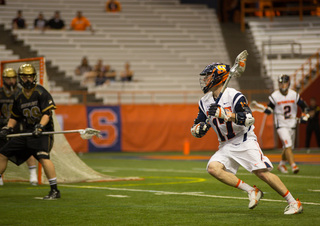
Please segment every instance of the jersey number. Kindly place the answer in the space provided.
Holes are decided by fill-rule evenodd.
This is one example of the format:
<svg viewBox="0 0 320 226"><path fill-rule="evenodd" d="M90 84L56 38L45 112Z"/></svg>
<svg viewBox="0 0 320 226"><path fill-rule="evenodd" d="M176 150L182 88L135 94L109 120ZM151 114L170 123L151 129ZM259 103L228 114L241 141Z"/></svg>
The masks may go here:
<svg viewBox="0 0 320 226"><path fill-rule="evenodd" d="M288 105L287 105L283 107L284 111L284 118L287 119L291 118L291 113L290 115L291 111L291 107Z"/></svg>
<svg viewBox="0 0 320 226"><path fill-rule="evenodd" d="M23 114L27 119L27 123L30 124L38 123L41 118L42 115L40 110L39 107L35 106L30 109L27 108L23 109Z"/></svg>
<svg viewBox="0 0 320 226"><path fill-rule="evenodd" d="M217 121L217 118L214 118L213 121L213 123L217 129L217 131L219 135L221 141L226 141L226 140L225 136L223 136L219 128L218 124L222 124L225 123L223 119L218 119ZM226 136L228 140L233 138L235 135L234 130L233 132L232 122L228 121L227 123L226 121L227 134Z"/></svg>

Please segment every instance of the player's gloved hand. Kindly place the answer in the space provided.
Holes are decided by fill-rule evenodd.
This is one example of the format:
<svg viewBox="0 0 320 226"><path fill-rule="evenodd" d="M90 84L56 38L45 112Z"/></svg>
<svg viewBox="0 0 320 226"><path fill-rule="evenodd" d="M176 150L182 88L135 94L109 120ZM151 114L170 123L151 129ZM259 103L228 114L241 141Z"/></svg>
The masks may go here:
<svg viewBox="0 0 320 226"><path fill-rule="evenodd" d="M13 133L13 128L11 127L5 127L7 126L3 127L0 131L0 139L6 139L6 136L9 134Z"/></svg>
<svg viewBox="0 0 320 226"><path fill-rule="evenodd" d="M304 124L308 122L310 115L308 114L302 113L301 117L300 118L300 123Z"/></svg>
<svg viewBox="0 0 320 226"><path fill-rule="evenodd" d="M32 136L39 137L40 137L43 131L44 126L40 124L36 124L35 127L35 128L32 134L34 135Z"/></svg>
<svg viewBox="0 0 320 226"><path fill-rule="evenodd" d="M211 104L209 108L208 113L211 116L213 116L217 118L224 119L224 120L226 123L231 116L231 112L229 110L228 112L223 108L219 105L215 104Z"/></svg>
<svg viewBox="0 0 320 226"><path fill-rule="evenodd" d="M196 124L195 123L191 129L191 132L194 137L200 138L204 136L210 128L211 127L210 124L208 124L204 122L199 122L201 123Z"/></svg>

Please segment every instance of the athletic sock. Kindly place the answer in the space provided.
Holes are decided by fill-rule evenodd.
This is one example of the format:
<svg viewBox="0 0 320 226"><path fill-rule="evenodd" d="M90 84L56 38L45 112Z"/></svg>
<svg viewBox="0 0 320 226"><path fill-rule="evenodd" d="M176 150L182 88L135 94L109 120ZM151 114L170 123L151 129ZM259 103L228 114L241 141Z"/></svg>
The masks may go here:
<svg viewBox="0 0 320 226"><path fill-rule="evenodd" d="M57 187L57 179L56 178L52 178L48 180L51 188L51 190L58 190Z"/></svg>
<svg viewBox="0 0 320 226"><path fill-rule="evenodd" d="M279 164L280 165L285 165L286 161L282 160L281 160Z"/></svg>
<svg viewBox="0 0 320 226"><path fill-rule="evenodd" d="M244 191L249 192L255 189L241 180L239 178L238 184L237 182L236 188L240 189Z"/></svg>
<svg viewBox="0 0 320 226"><path fill-rule="evenodd" d="M293 197L289 191L288 189L287 191L283 196L288 203L289 204L296 201Z"/></svg>
<svg viewBox="0 0 320 226"><path fill-rule="evenodd" d="M37 169L36 165L32 166L29 166L29 169L30 175L36 176L36 167Z"/></svg>

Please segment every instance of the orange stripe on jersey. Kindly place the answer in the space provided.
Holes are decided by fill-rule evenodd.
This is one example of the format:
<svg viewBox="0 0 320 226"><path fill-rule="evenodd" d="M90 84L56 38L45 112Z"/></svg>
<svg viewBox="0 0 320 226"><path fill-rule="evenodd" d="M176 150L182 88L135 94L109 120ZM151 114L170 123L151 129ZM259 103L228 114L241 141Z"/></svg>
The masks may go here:
<svg viewBox="0 0 320 226"><path fill-rule="evenodd" d="M294 103L294 100L287 100L285 101L281 101L277 102L277 104L281 104Z"/></svg>

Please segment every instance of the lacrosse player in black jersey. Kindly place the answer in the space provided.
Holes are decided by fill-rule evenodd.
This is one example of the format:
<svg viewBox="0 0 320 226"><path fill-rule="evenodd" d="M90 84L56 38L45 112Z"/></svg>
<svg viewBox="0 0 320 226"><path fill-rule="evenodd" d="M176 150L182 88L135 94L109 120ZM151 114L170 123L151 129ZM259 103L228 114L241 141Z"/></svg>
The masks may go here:
<svg viewBox="0 0 320 226"><path fill-rule="evenodd" d="M16 71L12 68L8 68L4 70L2 75L3 87L0 88L0 128L6 126L10 116L10 112L12 108L15 93L19 91L20 89L17 85L17 75ZM35 158L32 156L26 161L29 169L30 174L30 178L29 180L32 185L36 186L38 183L36 168L36 162ZM15 134L16 133L20 132L21 128L20 129L20 124L17 124L14 129ZM3 147L7 141L7 139L0 139L0 147ZM0 185L3 185L3 181L1 175L0 176Z"/></svg>
<svg viewBox="0 0 320 226"><path fill-rule="evenodd" d="M30 156L34 156L42 165L49 182L51 189L48 195L43 198L47 200L60 198L60 192L57 188L57 182L55 168L50 158L50 152L53 145L53 135L42 135L43 131L54 131L52 112L56 107L51 95L44 87L36 83L37 79L36 71L33 65L29 64L22 64L18 70L18 80L22 87L22 89L15 94L15 96L11 112L10 118L6 126L1 129L0 134L0 138L5 138L8 134L13 133L13 129L19 121L24 127L24 132L32 132L33 136L23 136L11 138L0 150L0 175L6 170L8 159L17 165L19 165L26 161Z"/></svg>

